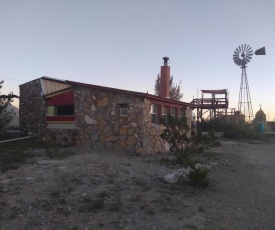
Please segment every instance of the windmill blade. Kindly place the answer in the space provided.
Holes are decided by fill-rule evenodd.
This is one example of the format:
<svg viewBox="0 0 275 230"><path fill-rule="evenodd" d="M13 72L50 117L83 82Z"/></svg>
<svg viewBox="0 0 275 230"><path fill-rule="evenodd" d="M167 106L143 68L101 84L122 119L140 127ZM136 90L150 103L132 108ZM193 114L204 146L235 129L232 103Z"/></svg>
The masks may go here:
<svg viewBox="0 0 275 230"><path fill-rule="evenodd" d="M247 47L247 51L251 49L251 48L248 44Z"/></svg>
<svg viewBox="0 0 275 230"><path fill-rule="evenodd" d="M248 45L245 44L244 47L245 52L246 50L248 46Z"/></svg>
<svg viewBox="0 0 275 230"><path fill-rule="evenodd" d="M255 51L255 55L266 55L265 47L263 47Z"/></svg>
<svg viewBox="0 0 275 230"><path fill-rule="evenodd" d="M244 50L243 46L244 47L242 43L242 46L241 45L242 49L242 52Z"/></svg>
<svg viewBox="0 0 275 230"><path fill-rule="evenodd" d="M241 47L240 45L239 48L240 51L238 52L241 52Z"/></svg>
<svg viewBox="0 0 275 230"><path fill-rule="evenodd" d="M252 47L250 47L249 46L248 51L252 50Z"/></svg>
<svg viewBox="0 0 275 230"><path fill-rule="evenodd" d="M246 63L250 62L250 59L246 57L245 58Z"/></svg>
<svg viewBox="0 0 275 230"><path fill-rule="evenodd" d="M239 52L234 51L234 54L239 55Z"/></svg>

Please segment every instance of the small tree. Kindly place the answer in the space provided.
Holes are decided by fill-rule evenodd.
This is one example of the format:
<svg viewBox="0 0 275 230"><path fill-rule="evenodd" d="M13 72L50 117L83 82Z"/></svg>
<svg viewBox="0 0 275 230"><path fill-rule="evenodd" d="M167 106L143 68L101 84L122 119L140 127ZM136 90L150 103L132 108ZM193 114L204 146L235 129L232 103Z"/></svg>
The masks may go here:
<svg viewBox="0 0 275 230"><path fill-rule="evenodd" d="M167 142L170 146L170 151L180 160L186 158L194 153L202 152L211 147L215 146L219 144L218 138L212 133L208 133L207 135L203 135L201 131L195 132L191 132L189 127L187 123L187 119L185 118L177 119L170 115L168 115L167 123L162 122L165 126L165 128L161 134L161 138Z"/></svg>
<svg viewBox="0 0 275 230"><path fill-rule="evenodd" d="M12 120L14 118L15 114L16 113L12 110L8 110L7 108L9 104L13 101L13 98L17 98L19 97L15 95L14 96L12 92L7 95L0 95L0 130L7 126ZM0 90L2 87L2 85L4 81L0 81Z"/></svg>
<svg viewBox="0 0 275 230"><path fill-rule="evenodd" d="M178 85L173 83L173 76L171 76L170 79L170 84L169 95L169 99L175 100L179 100L178 101L183 97L183 93L181 91L181 80ZM158 74L155 83L155 95L159 96L160 94L160 87L161 81L160 74Z"/></svg>

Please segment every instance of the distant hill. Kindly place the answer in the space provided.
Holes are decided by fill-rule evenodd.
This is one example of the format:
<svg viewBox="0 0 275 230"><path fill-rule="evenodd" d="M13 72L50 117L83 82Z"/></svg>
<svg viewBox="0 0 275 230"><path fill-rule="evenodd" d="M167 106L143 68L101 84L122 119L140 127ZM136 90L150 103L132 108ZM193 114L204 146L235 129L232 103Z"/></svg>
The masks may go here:
<svg viewBox="0 0 275 230"><path fill-rule="evenodd" d="M9 106L8 104L8 110L14 109L13 110L16 114L13 120L11 121L10 126L19 127L19 108L16 107L10 104Z"/></svg>

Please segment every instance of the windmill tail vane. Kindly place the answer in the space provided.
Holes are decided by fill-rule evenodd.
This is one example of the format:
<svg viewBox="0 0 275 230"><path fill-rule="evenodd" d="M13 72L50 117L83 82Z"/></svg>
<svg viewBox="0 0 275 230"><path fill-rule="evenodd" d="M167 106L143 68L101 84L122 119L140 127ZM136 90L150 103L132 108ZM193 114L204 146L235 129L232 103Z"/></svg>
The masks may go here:
<svg viewBox="0 0 275 230"><path fill-rule="evenodd" d="M255 55L266 55L265 47L263 47L255 51Z"/></svg>

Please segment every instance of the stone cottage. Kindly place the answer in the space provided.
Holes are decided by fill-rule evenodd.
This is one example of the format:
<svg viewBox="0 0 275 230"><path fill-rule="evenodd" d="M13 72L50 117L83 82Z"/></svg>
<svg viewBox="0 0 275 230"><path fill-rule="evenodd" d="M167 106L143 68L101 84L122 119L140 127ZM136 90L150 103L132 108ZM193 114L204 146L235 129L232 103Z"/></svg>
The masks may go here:
<svg viewBox="0 0 275 230"><path fill-rule="evenodd" d="M20 85L20 127L23 132L35 134L41 140L63 144L76 145L83 148L106 149L139 153L157 153L167 150L167 144L159 137L163 127L160 123L161 118L166 119L168 114L179 118L185 116L191 119L192 113L192 104L168 99L169 93L170 66L167 64L168 58L164 58L164 64L161 68L161 96L157 96L146 93L137 92L83 83L66 80L55 79L47 77L43 77Z"/></svg>

